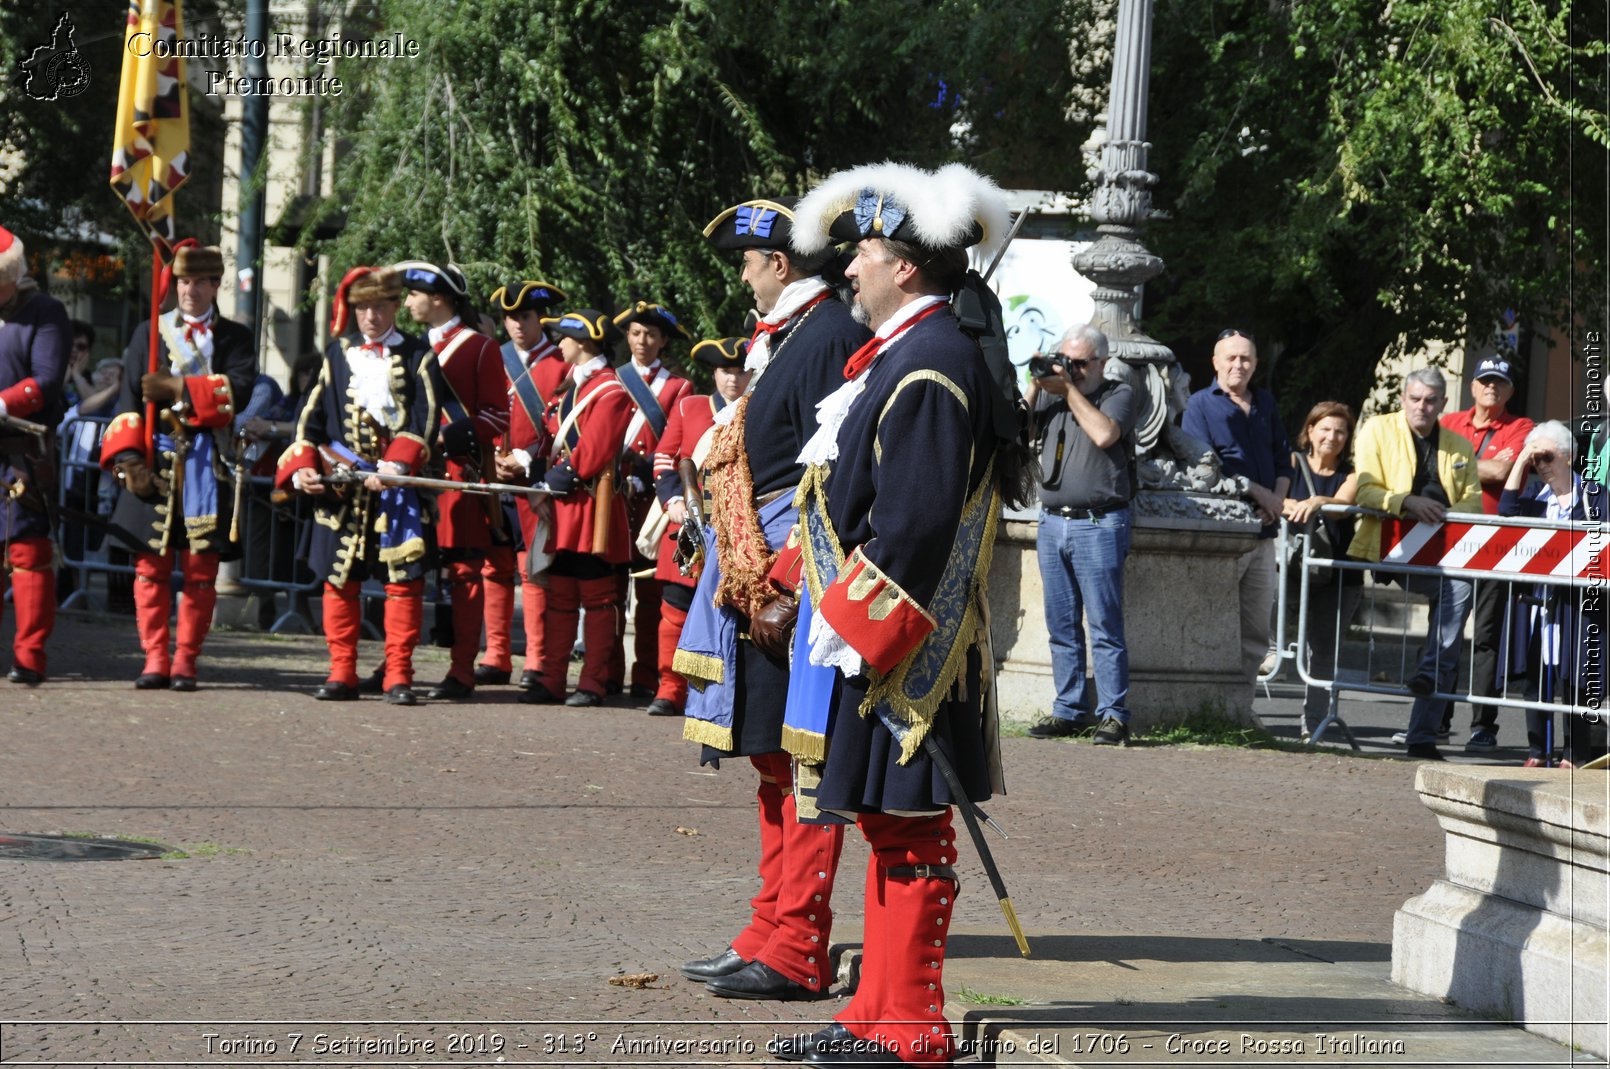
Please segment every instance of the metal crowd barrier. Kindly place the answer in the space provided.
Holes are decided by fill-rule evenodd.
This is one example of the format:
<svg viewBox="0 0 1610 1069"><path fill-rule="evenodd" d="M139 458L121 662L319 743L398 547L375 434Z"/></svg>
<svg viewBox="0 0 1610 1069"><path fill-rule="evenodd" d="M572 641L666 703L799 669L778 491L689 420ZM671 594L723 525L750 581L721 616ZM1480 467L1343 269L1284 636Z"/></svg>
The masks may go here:
<svg viewBox="0 0 1610 1069"><path fill-rule="evenodd" d="M76 417L65 422L58 437L58 543L63 565L74 572L74 590L60 605L64 610L86 605L100 611L107 609L90 589L90 577L97 574L134 576L132 555L125 564L110 559L109 549L121 543L103 525L109 518L117 487L99 467L99 444L106 427L111 423L110 417Z"/></svg>
<svg viewBox="0 0 1610 1069"><path fill-rule="evenodd" d="M269 627L270 633L301 632L316 632L307 603L309 596L321 588L322 578L313 574L302 557L305 527L312 522L312 509L306 494L292 494L283 504L272 501L273 477L250 475L240 496L241 512L238 520L242 553L237 578L240 585L255 594L272 598L284 593L288 604Z"/></svg>
<svg viewBox="0 0 1610 1069"><path fill-rule="evenodd" d="M1580 678L1578 628L1600 637L1605 628L1606 561L1610 561L1610 526L1590 523L1450 512L1444 524L1412 524L1382 562L1368 562L1313 556L1311 541L1302 529L1282 520L1278 562L1277 659L1272 669L1258 678L1266 684L1292 662L1302 683L1328 692L1328 713L1311 734L1316 743L1333 724L1340 727L1355 750L1359 747L1337 710L1342 692L1440 699L1446 701L1595 718L1603 714L1603 693L1577 693L1572 680L1550 688L1544 667L1528 658L1528 673L1518 681L1509 669L1515 658L1515 619L1517 602L1526 613L1545 602L1532 593L1539 586L1570 589L1578 616L1576 627L1559 638L1563 652ZM1414 648L1428 641L1435 614L1418 626L1404 578L1471 580L1474 586L1460 647L1462 690L1415 694L1407 685L1423 658ZM1395 638L1383 628L1369 629L1362 680L1336 670L1315 672L1311 638L1317 626L1330 625L1331 665L1339 665L1353 615L1363 610L1378 618L1382 602L1399 602L1403 633ZM1489 695L1474 680L1471 617L1479 584L1503 583L1505 609L1498 651L1499 692ZM1316 620L1314 605L1324 571L1333 583L1344 573L1364 573L1358 599L1338 596L1331 620ZM1295 636L1287 640L1291 564L1300 564L1299 599ZM1387 514L1355 506L1328 505L1321 512L1332 517L1398 519ZM1448 524L1469 525L1450 542ZM1603 658L1603 642L1595 647Z"/></svg>

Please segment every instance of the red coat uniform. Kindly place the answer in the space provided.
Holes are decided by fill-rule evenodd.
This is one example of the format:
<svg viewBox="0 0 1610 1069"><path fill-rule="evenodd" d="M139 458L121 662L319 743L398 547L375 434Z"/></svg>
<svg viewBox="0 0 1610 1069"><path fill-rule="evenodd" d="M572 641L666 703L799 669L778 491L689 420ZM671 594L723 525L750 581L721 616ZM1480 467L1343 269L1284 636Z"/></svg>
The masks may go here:
<svg viewBox="0 0 1610 1069"><path fill-rule="evenodd" d="M679 470L680 461L708 451L708 443L700 450L700 445L715 425L715 415L727 402L718 395L690 395L683 398L672 413L656 452L654 467L656 489L662 504L685 494ZM657 548L655 578L689 587L696 586L696 579L682 574L672 559L681 525L671 524Z"/></svg>
<svg viewBox="0 0 1610 1069"><path fill-rule="evenodd" d="M568 384L571 368L560 356L557 346L545 341L527 353L522 353L510 342L503 345L502 354L511 354L525 366L540 403L534 422L520 398L513 381L509 382L509 426L503 443L508 450L522 450L531 456L531 476L540 478L552 440L544 417L547 409ZM532 544L536 517L527 499L521 498L516 503L526 546Z"/></svg>
<svg viewBox="0 0 1610 1069"><path fill-rule="evenodd" d="M430 361L436 403L441 412L440 441L446 460L446 478L460 482L481 481L495 476L489 461L492 448L509 427L509 405L507 381L497 344L491 339L456 322L432 342L435 357ZM437 543L442 549L486 550L494 544L484 498L446 490L438 499Z"/></svg>
<svg viewBox="0 0 1610 1069"><path fill-rule="evenodd" d="M548 411L547 431L554 443L550 451L549 484L559 485L575 477L572 491L554 497L555 522L548 549L592 554L597 506L593 492L600 475L615 470L624 436L636 407L611 368L603 367L579 384L573 384ZM617 484L615 498L610 501L608 547L602 558L610 564L628 563L632 553L625 504Z"/></svg>
<svg viewBox="0 0 1610 1069"><path fill-rule="evenodd" d="M659 438L648 418L640 411L634 402L632 418L623 437L623 446L631 455L626 458L627 474L637 476L646 483L652 478L651 469ZM651 389L668 422L682 400L693 393L693 384L688 379L672 374L657 360L645 376L635 362L629 361L614 370L621 376L636 373Z"/></svg>

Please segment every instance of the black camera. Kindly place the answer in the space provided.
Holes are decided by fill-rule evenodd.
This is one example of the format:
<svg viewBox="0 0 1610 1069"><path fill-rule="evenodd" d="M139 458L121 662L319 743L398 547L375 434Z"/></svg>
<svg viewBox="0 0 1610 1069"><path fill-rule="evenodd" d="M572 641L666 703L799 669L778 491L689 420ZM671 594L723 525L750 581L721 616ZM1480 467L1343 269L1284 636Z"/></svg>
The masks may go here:
<svg viewBox="0 0 1610 1069"><path fill-rule="evenodd" d="M1037 352L1031 356L1028 365L1030 375L1035 378L1055 377L1057 369L1066 367L1066 358L1058 353L1041 353Z"/></svg>

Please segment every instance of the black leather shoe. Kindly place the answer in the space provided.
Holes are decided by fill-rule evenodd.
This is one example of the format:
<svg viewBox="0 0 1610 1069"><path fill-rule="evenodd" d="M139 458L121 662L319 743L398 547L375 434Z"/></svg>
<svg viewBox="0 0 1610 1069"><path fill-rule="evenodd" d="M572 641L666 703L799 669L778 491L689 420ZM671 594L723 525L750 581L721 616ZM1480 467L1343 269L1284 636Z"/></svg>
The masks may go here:
<svg viewBox="0 0 1610 1069"><path fill-rule="evenodd" d="M749 963L729 946L719 954L705 959L695 959L684 963L680 968L681 975L688 979L703 982L716 978L729 975L745 967Z"/></svg>
<svg viewBox="0 0 1610 1069"><path fill-rule="evenodd" d="M506 685L510 683L513 670L499 669L485 665L477 665L473 674L474 682L478 685Z"/></svg>
<svg viewBox="0 0 1610 1069"><path fill-rule="evenodd" d="M327 680L312 693L316 700L325 701L353 701L359 699L359 692L358 687L334 680Z"/></svg>
<svg viewBox="0 0 1610 1069"><path fill-rule="evenodd" d="M518 686L523 690L530 690L540 684L540 676L538 672L534 670L529 669L522 671Z"/></svg>
<svg viewBox="0 0 1610 1069"><path fill-rule="evenodd" d="M847 1034L845 1039L821 1044L805 1058L804 1065L817 1067L904 1066L910 1064L903 1061L897 1052L873 1041L865 1039L858 1039ZM941 1063L947 1066L952 1063Z"/></svg>
<svg viewBox="0 0 1610 1069"><path fill-rule="evenodd" d="M633 684L630 688L629 693L631 698L641 700L654 698L656 692L654 688L638 684Z"/></svg>
<svg viewBox="0 0 1610 1069"><path fill-rule="evenodd" d="M603 698L599 695L590 691L578 689L565 699L564 704L569 707L594 707L602 704Z"/></svg>
<svg viewBox="0 0 1610 1069"><path fill-rule="evenodd" d="M463 701L473 697L474 689L453 677L449 676L430 690L427 696L433 700L440 700Z"/></svg>
<svg viewBox="0 0 1610 1069"><path fill-rule="evenodd" d="M168 689L170 685L170 677L164 674L152 673L142 673L134 682L135 689L154 690Z"/></svg>
<svg viewBox="0 0 1610 1069"><path fill-rule="evenodd" d="M650 702L647 708L648 716L682 716L682 710L678 709L674 703L666 699L657 698Z"/></svg>
<svg viewBox="0 0 1610 1069"><path fill-rule="evenodd" d="M625 691L622 683L610 682L605 684L605 694L609 696L619 696Z"/></svg>
<svg viewBox="0 0 1610 1069"><path fill-rule="evenodd" d="M539 680L534 680L532 685L524 689L518 700L524 704L559 704L562 700L561 696L557 695Z"/></svg>
<svg viewBox="0 0 1610 1069"><path fill-rule="evenodd" d="M361 679L358 685L358 691L363 694L381 694L384 690L384 677L385 667L382 663L372 674Z"/></svg>
<svg viewBox="0 0 1610 1069"><path fill-rule="evenodd" d="M43 674L36 671L19 666L13 666L8 673L7 679L12 683L32 687L37 686L45 681Z"/></svg>
<svg viewBox="0 0 1610 1069"><path fill-rule="evenodd" d="M832 1021L824 1028L812 1034L797 1033L785 1036L780 1035L767 1042L766 1047L768 1053L777 1058L790 1061L800 1061L804 1060L827 1044L852 1042L855 1038L840 1022Z"/></svg>
<svg viewBox="0 0 1610 1069"><path fill-rule="evenodd" d="M385 701L390 704L402 706L415 706L420 702L409 684L397 684L385 691Z"/></svg>
<svg viewBox="0 0 1610 1069"><path fill-rule="evenodd" d="M1092 714L1085 712L1071 719L1052 715L1044 718L1028 728L1028 736L1035 738L1058 738L1079 736L1094 730L1098 724L1097 718Z"/></svg>
<svg viewBox="0 0 1610 1069"><path fill-rule="evenodd" d="M170 680L169 689L176 692L195 692L198 688L195 676L173 675Z"/></svg>
<svg viewBox="0 0 1610 1069"><path fill-rule="evenodd" d="M735 972L709 980L705 989L718 997L754 1000L794 1000L813 999L819 997L818 993L790 979L759 961L753 961Z"/></svg>

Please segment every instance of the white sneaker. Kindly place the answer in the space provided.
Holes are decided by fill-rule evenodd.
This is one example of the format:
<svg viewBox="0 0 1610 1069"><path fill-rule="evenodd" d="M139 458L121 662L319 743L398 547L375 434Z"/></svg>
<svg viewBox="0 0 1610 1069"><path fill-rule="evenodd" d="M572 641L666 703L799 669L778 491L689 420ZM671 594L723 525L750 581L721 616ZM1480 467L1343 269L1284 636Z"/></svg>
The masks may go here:
<svg viewBox="0 0 1610 1069"><path fill-rule="evenodd" d="M1400 731L1392 735L1391 740L1394 744L1401 745L1407 745L1407 731ZM1451 736L1451 731L1439 730L1434 733L1436 741L1441 742L1446 742L1450 740Z"/></svg>

